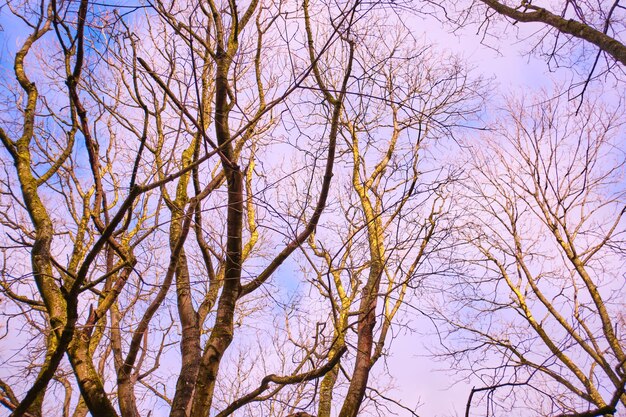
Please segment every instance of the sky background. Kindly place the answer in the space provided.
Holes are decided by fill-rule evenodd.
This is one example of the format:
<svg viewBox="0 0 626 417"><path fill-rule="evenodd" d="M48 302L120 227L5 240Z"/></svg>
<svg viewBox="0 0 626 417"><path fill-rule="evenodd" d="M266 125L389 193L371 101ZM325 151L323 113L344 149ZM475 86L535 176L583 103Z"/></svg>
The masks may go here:
<svg viewBox="0 0 626 417"><path fill-rule="evenodd" d="M446 367L444 363L436 362L428 356L424 346L436 346L436 338L426 335L434 333L433 325L428 319L416 315L411 319L419 333L400 333L393 342L390 355L386 361L390 373L395 379L396 390L389 395L412 407L418 403L423 404L416 410L421 417L447 417L463 415L466 403L473 381L459 381L460 376L451 371L440 371ZM407 13L404 22L407 27L411 28L416 36L436 45L437 50L445 49L461 54L471 66L475 67L474 74L481 74L492 78L493 91L524 90L548 86L555 80L565 80L570 76L566 73L549 73L545 62L535 57L523 54L529 45L518 42L512 30L507 31L507 36L498 40L499 52L480 44L482 35L476 33L477 27L471 26L460 30L455 34L451 34L440 22L420 16L412 16ZM11 47L22 34L18 28L16 18L8 18L6 13L2 11L0 23L3 29L0 33L0 62L5 69L11 70L11 66L7 60L12 54ZM287 281L289 274L282 271L276 279L277 284ZM533 26L527 25L520 29L530 34ZM283 271L294 265L290 263ZM399 415L407 415L401 410ZM382 361L376 366L383 366Z"/></svg>

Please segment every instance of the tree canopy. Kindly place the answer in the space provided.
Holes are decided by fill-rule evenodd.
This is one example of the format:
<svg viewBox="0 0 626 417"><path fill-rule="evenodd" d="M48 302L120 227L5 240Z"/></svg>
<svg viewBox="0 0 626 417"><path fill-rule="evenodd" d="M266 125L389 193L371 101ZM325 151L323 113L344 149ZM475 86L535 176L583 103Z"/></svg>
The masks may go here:
<svg viewBox="0 0 626 417"><path fill-rule="evenodd" d="M5 2L0 8L5 40L1 57L0 169L0 405L8 416L129 417L167 415L178 417L239 416L324 417L423 415L415 398L398 398L386 363L400 336L409 341L416 356L431 355L455 382L471 384L459 415L610 416L626 411L625 154L623 93L625 6L616 2L515 3L491 0L459 2L409 2L223 0L128 3L26 0ZM504 90L489 74L435 39L421 37L416 26L434 22L448 30L479 33L475 45L505 53L512 41L523 43L526 53L546 59L546 69L554 71L551 89Z"/></svg>

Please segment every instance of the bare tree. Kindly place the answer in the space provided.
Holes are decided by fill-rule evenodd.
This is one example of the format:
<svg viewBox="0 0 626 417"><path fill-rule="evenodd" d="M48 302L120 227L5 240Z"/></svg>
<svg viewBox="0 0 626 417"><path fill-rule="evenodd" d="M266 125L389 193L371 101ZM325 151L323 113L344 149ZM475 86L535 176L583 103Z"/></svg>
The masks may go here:
<svg viewBox="0 0 626 417"><path fill-rule="evenodd" d="M140 384L170 404L174 415L206 415L211 411L220 362L233 337L235 318L241 299L258 290L287 257L305 241L319 221L329 190L344 92L326 92L325 103L332 115L329 134L320 139L328 141L322 188L314 204L305 208L311 219L290 235L287 243L256 276L243 283L242 269L258 238L252 189L257 141L272 123L272 111L317 67L316 58L279 91L265 78L266 50L273 46L264 37L276 24L285 6L252 2L243 12L233 3L173 7L158 3L145 17L158 19L145 29L153 42L139 49L139 35L117 15L85 1L78 5L43 3L31 11L30 4L9 6L33 31L15 57L15 76L26 97L24 108L18 96L9 112L24 115L22 138L14 139L2 129L3 144L14 164L22 196L12 192L12 176L6 178L7 195L32 218L33 232L19 220L6 215L4 226L17 230L19 249L30 253L37 290L25 297L12 290L11 275L3 275L3 289L19 307L32 306L44 312L48 322L46 359L32 387L20 402L11 386L3 382L4 404L17 415L40 414L48 384L56 374L71 399L73 386L59 366L67 353L81 396L75 415L118 415L104 387L109 355L113 355L118 406L122 415L140 415L136 392ZM173 399L146 381L159 367L160 357L167 354L167 338L173 323L164 326L161 340L148 330L170 312L167 304L172 283L176 288L177 317L180 322L182 367ZM49 104L64 100L52 95L43 100L24 70L24 58L44 37L55 46L49 65L50 82L68 95L58 109ZM68 232L54 227L50 213L59 209L41 198L39 188L64 195L70 218L77 223ZM210 285L194 295L189 264L187 235L195 231L193 255L198 254ZM66 130L58 155L37 137L50 134L44 128L49 119ZM217 201L226 221L215 225L216 234L207 239L203 211ZM268 379L282 385L320 377L327 367L321 365L310 370L301 369L292 376ZM157 241L162 240L160 221L168 222L169 255L165 264L151 257ZM72 256L68 267L56 259L52 239L68 234ZM71 155L76 152L87 158L91 181L84 179ZM103 50L94 28L105 32L118 50ZM110 344L102 345L105 319L110 315ZM74 139L77 133L86 141L77 152ZM141 57L158 49L160 61ZM92 292L98 297L97 307L89 307ZM350 75L350 64L343 76L344 90ZM339 12L341 19L347 19L354 9ZM228 204L222 205L223 195L208 199L223 190ZM33 149L44 156L40 159L30 158ZM52 116L37 113L46 105ZM36 165L51 166L41 175ZM95 353L100 354L98 370L93 362ZM43 61L49 57L44 52L36 57ZM134 272L138 279L126 285ZM170 213L161 216L162 204ZM66 222L64 213L58 213L61 222ZM271 88L276 97L266 97ZM245 102L248 92L255 98ZM134 258L138 247L142 258ZM207 331L207 318L213 321Z"/></svg>
<svg viewBox="0 0 626 417"><path fill-rule="evenodd" d="M420 283L422 277L431 272L426 264L429 253L437 248L437 242L445 231L439 227L438 218L444 203L444 188L451 179L447 174L429 166L424 149L435 144L436 140L448 137L462 118L470 119L479 107L478 95L480 84L468 80L462 70L452 63L456 57L434 59L432 47L418 47L401 28L395 28L397 37L384 48L362 50L359 61L363 70L358 76L362 93L351 96L344 119L347 175L350 181L342 187L338 203L344 223L337 225L330 238L320 233L316 237L319 242L311 241L312 252L325 262L317 270L317 287L331 302L333 338L354 349L353 361L341 360L350 378L339 416L355 416L361 413L373 366L386 353L395 317ZM337 393L333 394L339 373L337 369L325 377L321 384L318 416L330 416L332 403L337 401ZM367 65L371 62L377 62L376 68ZM370 30L369 35L376 39L377 35ZM383 26L388 33L391 28Z"/></svg>
<svg viewBox="0 0 626 417"><path fill-rule="evenodd" d="M456 258L459 275L445 290L443 301L449 308L437 310L447 329L444 345L456 368L466 370L484 386L473 389L467 407L467 416L480 405L480 416L500 410L528 408L541 415L612 415L625 404L626 363L622 314L624 309L623 242L624 189L621 177L624 167L624 156L615 145L623 130L623 113L588 101L576 115L563 100L547 100L548 93L532 99L512 99L495 132L485 136L480 146L471 146L471 159L466 163L468 180L459 191L457 227L459 239Z"/></svg>
<svg viewBox="0 0 626 417"><path fill-rule="evenodd" d="M387 399L372 381L374 365L387 354L398 317L427 277L446 267L432 261L451 231L443 221L457 202L460 242L452 242L464 278L446 291L458 312L439 311L453 335L462 334L476 345L452 347L457 362L471 356L471 369L487 383L474 392L540 399L546 413L612 413L624 400L623 319L619 318L623 288L613 281L622 251L623 194L614 178L623 165L606 152L620 126L618 112L559 114L560 107L514 106L500 128L507 144L493 142L491 150L475 151L466 191L449 193L458 173L433 158L437 145L482 111L482 81L472 81L458 59L420 45L373 3L278 2L266 1L155 2L148 7L127 5L116 10L85 0L11 3L7 7L31 30L14 55L12 79L3 90L2 231L11 242L3 248L1 290L9 305L4 314L8 334L23 326L31 340L6 362L13 369L26 361L27 371L0 383L0 402L15 415L46 415L48 409L75 416L141 416L162 405L172 416L243 415L353 417L371 411L382 415L372 397ZM305 266L293 280L306 289L298 306L278 298L272 285L281 266L296 253ZM605 50L619 61L619 44ZM489 351L486 362L471 355ZM498 361L494 374L484 371Z"/></svg>
<svg viewBox="0 0 626 417"><path fill-rule="evenodd" d="M484 4L499 14L507 17L515 22L534 22L541 23L554 29L557 34L557 38L562 35L580 39L596 46L600 51L604 52L623 65L626 65L626 47L623 41L623 29L619 26L624 7L620 5L618 1L596 4L584 1L564 1L552 10L532 4L532 2L523 2L518 5L512 5L493 0L479 0Z"/></svg>
<svg viewBox="0 0 626 417"><path fill-rule="evenodd" d="M28 280L33 279L37 290L27 284L21 287L29 292L24 297L11 290L12 280L4 281L3 291L19 305L33 306L44 314L45 359L32 386L18 404L15 395L9 393L11 400L7 405L17 415L41 415L46 388L54 376L64 355L68 357L83 398L90 408L99 410L102 415L116 415L91 358L104 333L104 317L132 272L134 259L129 241L141 229L145 215L145 207L137 206L135 198L144 190L133 189L132 180L126 196L116 190L112 202L104 181L119 185L112 160L117 148L115 138L110 136L105 150L100 148L100 132L91 127L92 120L80 86L88 58L85 43L88 1L73 5L40 2L31 10L29 5L7 5L26 25L31 31L17 50L14 60L14 76L20 91L9 104L8 112L21 117L15 125L22 133L15 137L2 128L0 134L4 146L16 169L6 177L6 195L17 208L15 215L27 214L31 223L16 223L15 218L7 216L3 225L15 232L17 245L7 248L14 257L24 250L30 255L32 272L18 271ZM51 72L42 74L36 70L30 71L26 58L37 51L41 60L49 60ZM51 51L38 50L36 46L46 41L56 45ZM134 214L137 229L129 228L128 213ZM78 155L75 147L78 134L84 142ZM49 86L50 92L42 96L39 91L39 85ZM14 181L19 185L21 196L14 192ZM79 174L79 169L86 169L91 175ZM81 165L81 157L89 161L87 166Z"/></svg>
<svg viewBox="0 0 626 417"><path fill-rule="evenodd" d="M602 2L568 0L543 4L525 0L520 2L493 0L478 0L467 4L449 4L449 10L443 13L457 25L464 26L470 23L478 27L478 32L483 34L483 42L496 49L501 49L501 38L510 34L524 41L526 50L545 58L551 71L561 67L573 68L576 73L572 87L576 97L583 97L592 81L599 85L609 82L622 86L626 52L624 22L626 8L619 0ZM584 74L582 80L578 74Z"/></svg>

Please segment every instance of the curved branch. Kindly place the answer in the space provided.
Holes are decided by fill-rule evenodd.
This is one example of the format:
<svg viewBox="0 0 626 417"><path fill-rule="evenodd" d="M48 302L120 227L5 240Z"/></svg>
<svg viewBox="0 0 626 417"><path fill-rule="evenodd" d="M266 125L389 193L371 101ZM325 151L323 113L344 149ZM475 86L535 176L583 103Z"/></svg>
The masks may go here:
<svg viewBox="0 0 626 417"><path fill-rule="evenodd" d="M319 378L333 369L340 360L342 356L347 350L344 345L326 364L319 368L306 372L288 376L279 376L272 374L264 377L259 387L246 395L236 400L215 417L225 417L230 415L238 409L247 404L253 401L262 393L268 389L271 382L280 385L286 385L304 382Z"/></svg>
<svg viewBox="0 0 626 417"><path fill-rule="evenodd" d="M545 24L551 26L561 32L586 41L596 46L626 66L626 46L616 39L586 24L556 15L545 9L530 5L524 6L532 11L528 12L522 11L505 5L496 0L480 0L480 1L499 13L517 21L526 22L536 22Z"/></svg>

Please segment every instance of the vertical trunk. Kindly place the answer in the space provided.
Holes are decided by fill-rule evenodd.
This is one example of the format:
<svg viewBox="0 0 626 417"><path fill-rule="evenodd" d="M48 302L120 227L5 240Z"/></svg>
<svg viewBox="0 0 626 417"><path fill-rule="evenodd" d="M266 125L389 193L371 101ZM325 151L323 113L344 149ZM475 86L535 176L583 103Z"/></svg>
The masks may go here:
<svg viewBox="0 0 626 417"><path fill-rule="evenodd" d="M131 375L123 374L124 375L119 375L117 380L118 388L117 393L120 410L123 417L141 417L136 405L136 400L133 388L134 386L134 382Z"/></svg>
<svg viewBox="0 0 626 417"><path fill-rule="evenodd" d="M188 264L184 249L181 249L176 268L176 289L178 313L181 322L182 332L182 338L180 343L181 355L181 367L172 404L170 416L175 417L186 417L190 400L193 394L201 359L200 333L198 315L193 306ZM170 247L173 252L181 237L184 214L188 200L187 189L189 182L190 174L184 174L179 180L176 197L171 208L172 222L170 228ZM182 166L187 167L191 163L200 137L197 137L183 153L182 158Z"/></svg>
<svg viewBox="0 0 626 417"><path fill-rule="evenodd" d="M330 417L332 409L333 391L338 377L339 369L339 363L334 368L325 375L320 384L319 404L318 409L317 417ZM331 349L328 358L333 357L336 353L338 349Z"/></svg>
<svg viewBox="0 0 626 417"><path fill-rule="evenodd" d="M180 343L181 355L181 370L178 378L170 416L175 417L187 417L187 409L193 393L199 370L201 355L200 336L200 332L197 313L193 308L187 261L184 251L181 251L180 259L176 274L177 274L176 286L178 310L182 328L182 338Z"/></svg>
<svg viewBox="0 0 626 417"><path fill-rule="evenodd" d="M103 335L106 324L106 312L113 304L123 284L130 274L131 268L129 267L117 276L118 282L113 286L114 275L108 277L98 301L98 306L96 310L91 310L84 327L76 330L74 338L68 348L67 353L79 386L81 397L75 411L74 416L86 415L88 411L94 416L110 417L117 416L117 412L108 398L99 373L93 363L93 355ZM105 251L107 271L111 272L114 268L114 250L109 246Z"/></svg>
<svg viewBox="0 0 626 417"><path fill-rule="evenodd" d="M227 248L227 255L223 289L218 302L216 321L202 356L191 413L191 417L208 417L213 398L213 394L221 360L224 353L232 341L235 309L241 290L240 278L241 274L241 254L242 248L241 241L243 213L243 184L241 172L237 169L230 169L227 175L229 191L228 196L229 202L227 231L228 235Z"/></svg>
<svg viewBox="0 0 626 417"><path fill-rule="evenodd" d="M59 343L59 336L67 321L66 302L54 278L52 267L50 250L53 234L53 227L47 211L39 196L37 182L33 176L30 167L31 159L29 147L32 131L27 131L17 143L17 152L14 160L22 192L26 206L35 230L35 238L31 252L31 261L34 278L47 311L50 328L47 338L45 359L34 386L29 390L20 407L15 411L15 415L21 415L24 411L35 416L41 416L41 408L47 386L55 371L61 358L58 354L54 355ZM26 112L34 111L37 94L34 84L29 84L29 102Z"/></svg>
<svg viewBox="0 0 626 417"><path fill-rule="evenodd" d="M236 162L231 141L228 117L229 112L228 93L228 73L232 58L231 54L237 50L237 46L232 39L228 46L229 51L225 51L218 47L215 92L215 123L216 135L221 152L222 165L227 179L228 196L226 258L225 263L224 283L218 303L215 324L207 342L201 362L196 389L191 411L191 417L204 417L209 415L212 403L216 380L219 370L220 363L223 355L233 339L233 327L236 304L241 292L242 239L244 203L243 188L243 175Z"/></svg>
<svg viewBox="0 0 626 417"><path fill-rule="evenodd" d="M16 169L25 205L34 227L35 236L31 252L31 260L33 275L38 289L46 308L51 332L47 335L45 360L34 384L14 411L14 415L19 416L25 413L39 417L42 413L41 409L48 383L53 376L61 357L56 351L59 341L59 334L67 321L65 301L55 281L52 268L50 250L53 234L53 226L47 211L38 194L38 183L31 171L31 156L29 148L34 134L36 108L38 100L38 91L35 84L27 76L24 66L24 61L32 46L39 39L51 28L51 6L45 9L46 16L42 15L37 27L32 26L34 30L25 40L15 56L14 63L14 74L26 97L24 109L19 109L23 115L23 125L21 135L17 141L12 141L4 131L0 128L0 139L12 158Z"/></svg>
<svg viewBox="0 0 626 417"><path fill-rule="evenodd" d="M111 325L111 342L115 366L117 374L117 396L120 410L122 417L140 417L137 409L131 376L124 370L121 337L120 325L121 315L118 308L117 303L114 303L110 309Z"/></svg>
<svg viewBox="0 0 626 417"><path fill-rule="evenodd" d="M373 336L374 329L376 322L376 317L377 295L383 266L380 261L373 261L370 269L368 281L362 292L362 297L359 308L357 331L357 350L354 369L348 390L339 417L356 417L363 400L368 382L369 374L372 365L371 356L374 337Z"/></svg>
<svg viewBox="0 0 626 417"><path fill-rule="evenodd" d="M93 364L92 358L89 352L89 335L83 330L77 331L73 340L69 347L68 352L69 359L77 379L82 397L90 412L95 417L117 417L117 413L113 406L106 395L103 384Z"/></svg>
<svg viewBox="0 0 626 417"><path fill-rule="evenodd" d="M329 372L325 374L320 384L320 389L318 410L317 417L331 417L333 396L333 392L339 373L339 363L337 363ZM328 359L335 357L337 353L340 349L345 348L345 335L347 327L348 311L350 303L342 300L342 310L337 321L334 334L336 341L328 354Z"/></svg>
<svg viewBox="0 0 626 417"><path fill-rule="evenodd" d="M81 396L72 414L70 415L73 417L86 417L89 411L85 402L84 398Z"/></svg>
<svg viewBox="0 0 626 417"><path fill-rule="evenodd" d="M376 324L376 309L380 282L384 267L384 249L382 228L381 213L377 204L373 204L368 194L371 190L373 178L363 183L360 178L360 156L356 131L352 127L353 178L352 177L353 187L359 196L362 214L367 226L367 233L370 258L370 268L367 282L361 292L361 299L359 307L357 330L357 349L354 369L348 390L339 417L356 417L364 397L368 381L370 370L372 366L372 350L374 338L374 328Z"/></svg>

